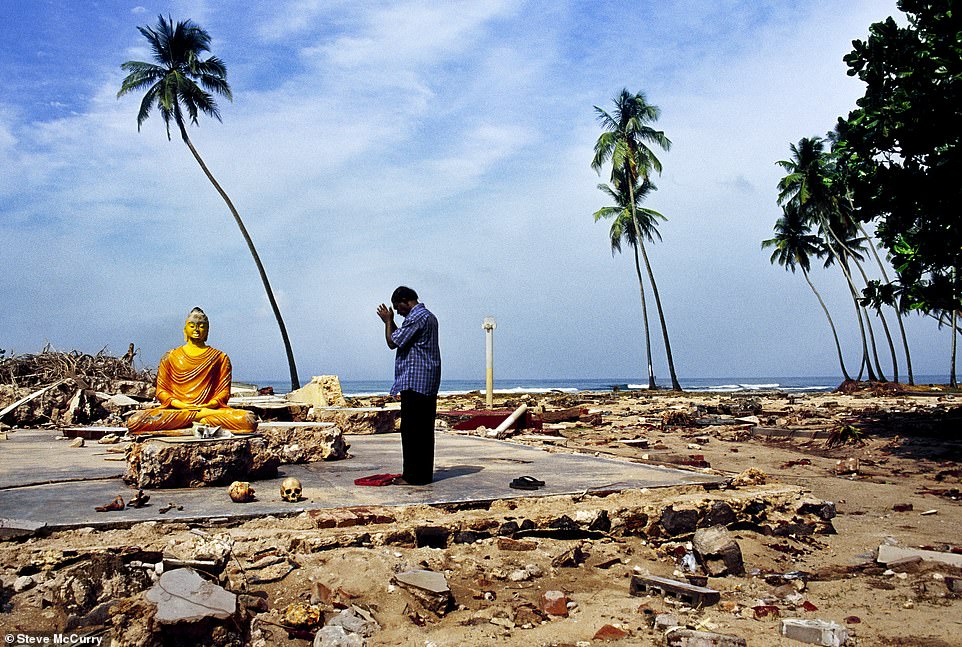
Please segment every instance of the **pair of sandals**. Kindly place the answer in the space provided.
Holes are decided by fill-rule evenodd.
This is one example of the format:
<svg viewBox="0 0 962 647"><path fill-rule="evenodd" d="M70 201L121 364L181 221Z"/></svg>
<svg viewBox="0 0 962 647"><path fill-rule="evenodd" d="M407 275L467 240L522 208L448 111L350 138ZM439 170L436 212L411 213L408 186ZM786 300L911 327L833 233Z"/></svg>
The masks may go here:
<svg viewBox="0 0 962 647"><path fill-rule="evenodd" d="M512 489L527 490L537 490L546 485L545 482L530 476L521 476L511 481L509 485Z"/></svg>

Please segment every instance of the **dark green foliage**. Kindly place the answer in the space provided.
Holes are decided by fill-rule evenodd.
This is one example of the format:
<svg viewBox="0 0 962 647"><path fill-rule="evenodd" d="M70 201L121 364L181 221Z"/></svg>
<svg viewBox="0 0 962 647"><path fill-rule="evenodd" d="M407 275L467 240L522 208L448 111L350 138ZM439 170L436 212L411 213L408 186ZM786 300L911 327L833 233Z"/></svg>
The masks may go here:
<svg viewBox="0 0 962 647"><path fill-rule="evenodd" d="M909 26L900 26L892 17L871 26L868 40L853 42L853 51L845 57L850 73L866 83L865 94L857 103L859 107L838 123L838 144L835 148L851 188L856 217L863 222L877 221L877 235L892 257L899 279L890 283L875 282L866 295L875 301L899 302L900 306L932 313L960 309L959 269L962 264L962 107L962 3L958 0L899 0L898 7L908 15Z"/></svg>
<svg viewBox="0 0 962 647"><path fill-rule="evenodd" d="M825 448L836 448L845 445L852 444L860 446L864 444L865 438L865 434L858 426L851 424L840 424L833 428L829 436L825 443Z"/></svg>

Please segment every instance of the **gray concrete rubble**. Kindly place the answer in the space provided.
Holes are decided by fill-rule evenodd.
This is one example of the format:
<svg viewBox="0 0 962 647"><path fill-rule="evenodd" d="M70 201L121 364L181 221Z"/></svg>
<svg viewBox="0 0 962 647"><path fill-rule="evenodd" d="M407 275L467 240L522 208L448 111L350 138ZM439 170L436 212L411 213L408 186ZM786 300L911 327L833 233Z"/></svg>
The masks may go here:
<svg viewBox="0 0 962 647"><path fill-rule="evenodd" d="M962 568L962 554L929 550L909 548L885 544L881 544L878 548L878 554L876 561L880 564L887 566L902 560L918 558L922 561L936 562L955 567Z"/></svg>
<svg viewBox="0 0 962 647"><path fill-rule="evenodd" d="M372 636L380 629L380 625L368 614L362 610L360 611L354 608L348 608L342 610L326 622L327 626L339 626L344 628L348 632L368 637Z"/></svg>
<svg viewBox="0 0 962 647"><path fill-rule="evenodd" d="M453 607L454 599L444 574L425 570L415 570L398 573L394 578L397 583L407 590L418 603L425 609L439 616L446 614Z"/></svg>
<svg viewBox="0 0 962 647"><path fill-rule="evenodd" d="M787 618L780 621L780 634L785 637L794 640L823 647L841 647L847 643L849 639L848 629L836 623L815 619L801 619Z"/></svg>
<svg viewBox="0 0 962 647"><path fill-rule="evenodd" d="M315 635L313 647L366 647L367 641L362 635L347 631L343 626L333 625L328 625L320 629Z"/></svg>
<svg viewBox="0 0 962 647"><path fill-rule="evenodd" d="M209 618L227 619L237 613L237 596L221 587L204 579L195 571L185 568L164 572L157 584L146 593L146 599L156 605L156 621L162 624L190 623Z"/></svg>
<svg viewBox="0 0 962 647"><path fill-rule="evenodd" d="M261 437L200 440L189 437L149 438L144 441L131 443L127 449L127 470L124 476L126 482L139 488L169 488L198 487L206 485L227 485L236 480L248 481L275 477L280 462L275 452L270 449L268 443Z"/></svg>
<svg viewBox="0 0 962 647"><path fill-rule="evenodd" d="M257 432L265 439L268 449L276 454L281 464L294 464L347 459L347 445L342 431L335 423L321 422L266 422L259 424Z"/></svg>
<svg viewBox="0 0 962 647"><path fill-rule="evenodd" d="M392 433L398 431L400 409L396 406L391 407L315 407L309 416L314 420L334 423L346 434L355 435Z"/></svg>
<svg viewBox="0 0 962 647"><path fill-rule="evenodd" d="M707 575L714 577L726 575L741 575L745 572L741 550L738 544L725 526L718 525L707 528L700 528L695 531L692 542L694 554Z"/></svg>
<svg viewBox="0 0 962 647"><path fill-rule="evenodd" d="M400 584L413 587L433 593L446 593L450 591L449 587L443 573L425 570L414 570L398 573L395 577L396 581Z"/></svg>

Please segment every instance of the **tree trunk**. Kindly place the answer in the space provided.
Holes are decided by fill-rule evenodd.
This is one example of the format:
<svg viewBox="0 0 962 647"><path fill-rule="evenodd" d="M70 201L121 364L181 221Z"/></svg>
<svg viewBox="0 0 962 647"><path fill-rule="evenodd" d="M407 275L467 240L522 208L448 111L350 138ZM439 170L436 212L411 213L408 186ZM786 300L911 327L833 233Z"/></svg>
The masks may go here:
<svg viewBox="0 0 962 647"><path fill-rule="evenodd" d="M672 390L682 392L682 389L676 375L667 329L659 294L647 254L643 242L639 239L639 246L643 257L655 300L663 335L672 386Z"/></svg>
<svg viewBox="0 0 962 647"><path fill-rule="evenodd" d="M855 304L856 309L860 312L860 322L862 319L861 314L864 313L864 321L867 328L870 342L868 348L871 348L871 359L874 359L877 374L877 378L873 378L871 362L868 363L869 375L870 380L877 379L880 381L886 381L881 369L873 328L867 310L859 303L858 294L858 290L851 276L847 255L842 255L842 264L843 270L850 285L850 291Z"/></svg>
<svg viewBox="0 0 962 647"><path fill-rule="evenodd" d="M636 234L636 241L642 253L654 296L662 330L670 376L672 384L672 390L681 392L682 390L677 378L674 366L668 333L660 297L643 241L640 235L640 228L637 221L634 188L634 181L638 176L637 169L632 166L637 163L637 151L633 149L626 165L626 178L629 190L630 206L633 224Z"/></svg>
<svg viewBox="0 0 962 647"><path fill-rule="evenodd" d="M802 268L803 276L817 298L827 318L831 328L836 347L841 370L843 374L843 378L847 381L851 381L851 378L846 369L840 344L836 329L830 314L824 302L819 293L811 281L806 270Z"/></svg>
<svg viewBox="0 0 962 647"><path fill-rule="evenodd" d="M251 238L245 226L231 200L224 190L216 180L193 145L185 129L181 123L180 130L184 141L209 180L226 203L248 246L265 289L282 337L289 366L291 382L291 391L300 388L294 357L286 328L265 271Z"/></svg>
<svg viewBox="0 0 962 647"><path fill-rule="evenodd" d="M908 381L908 385L914 385L914 378L912 362L900 308L895 304L893 308L896 314L904 351L906 358ZM866 239L874 257L878 265L883 278L886 283L890 282L885 268L874 243L859 221L853 219L860 231ZM898 381L897 375L895 380Z"/></svg>
<svg viewBox="0 0 962 647"><path fill-rule="evenodd" d="M893 342L887 322L881 310L881 306L874 309L882 324L884 333L889 347L893 370L893 381L898 383L899 379L897 357ZM853 257L855 263L867 288L869 281L867 274L859 261Z"/></svg>
<svg viewBox="0 0 962 647"><path fill-rule="evenodd" d="M629 190L630 207L633 225L636 235L636 242L642 253L655 300L663 335L672 388L675 391L682 391L676 375L667 329L659 294L643 241L641 237L640 230L637 220L632 174L629 169L627 181Z"/></svg>
<svg viewBox="0 0 962 647"><path fill-rule="evenodd" d="M952 341L951 348L950 377L950 387L957 388L958 385L956 375L956 361L958 321L958 310L954 309L952 313L951 324Z"/></svg>
<svg viewBox="0 0 962 647"><path fill-rule="evenodd" d="M648 365L649 375L649 389L656 389L651 353L649 328L643 283L638 262L638 249L639 245L644 252L642 242L640 228L637 219L635 204L634 183L629 172L628 183L629 195L633 229L635 233L635 243L634 250L636 270L637 271L642 300ZM655 289L654 293L657 299L657 292ZM674 380L674 373L672 369L672 376ZM669 352L669 362L670 360L670 350Z"/></svg>
<svg viewBox="0 0 962 647"><path fill-rule="evenodd" d="M867 368L869 381L876 380L871 364L868 358L868 347L861 309L858 302L857 289L847 267L847 263L831 241L826 240L826 246L831 255L838 263L846 279L854 302L862 340L863 354L863 361L860 367L858 380L860 381L863 367ZM844 243L838 239L824 214L819 214L823 235L827 234L835 243L844 248Z"/></svg>
<svg viewBox="0 0 962 647"><path fill-rule="evenodd" d="M862 310L858 302L857 291L847 268L840 259L839 262L840 266L848 282L851 297L852 297L856 312L862 341L863 365L867 370L869 381L875 381L878 379L874 372L869 358L868 345L862 314ZM860 368L860 378L862 369Z"/></svg>
<svg viewBox="0 0 962 647"><path fill-rule="evenodd" d="M640 289L645 337L646 351L648 374L648 386L649 390L657 390L653 369L650 338L649 321L647 315L646 297L643 282L639 261L637 244L633 246L635 267ZM636 236L636 241L638 235L637 226L635 226Z"/></svg>

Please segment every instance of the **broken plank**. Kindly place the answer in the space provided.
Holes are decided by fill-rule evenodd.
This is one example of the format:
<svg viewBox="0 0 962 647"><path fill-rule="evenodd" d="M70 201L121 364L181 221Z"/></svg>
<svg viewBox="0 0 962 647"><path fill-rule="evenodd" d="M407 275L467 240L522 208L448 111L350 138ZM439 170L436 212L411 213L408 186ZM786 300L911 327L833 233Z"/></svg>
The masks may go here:
<svg viewBox="0 0 962 647"><path fill-rule="evenodd" d="M649 576L633 575L630 582L629 594L635 596L646 595L653 591L664 596L670 596L682 599L694 607L702 607L716 604L720 599L720 592L706 587L697 586L687 583L655 576Z"/></svg>
<svg viewBox="0 0 962 647"><path fill-rule="evenodd" d="M817 427L813 426L808 428L754 427L752 430L752 437L769 439L810 440L826 439L830 437L831 433L830 429L826 427Z"/></svg>
<svg viewBox="0 0 962 647"><path fill-rule="evenodd" d="M542 414L542 420L546 423L569 422L577 422L582 415L583 411L581 407L573 407L568 409L556 410L545 410Z"/></svg>
<svg viewBox="0 0 962 647"><path fill-rule="evenodd" d="M23 398L17 401L0 411L0 419L17 409L19 407L35 399L50 390L60 385L66 381L66 379L62 379L34 392Z"/></svg>

